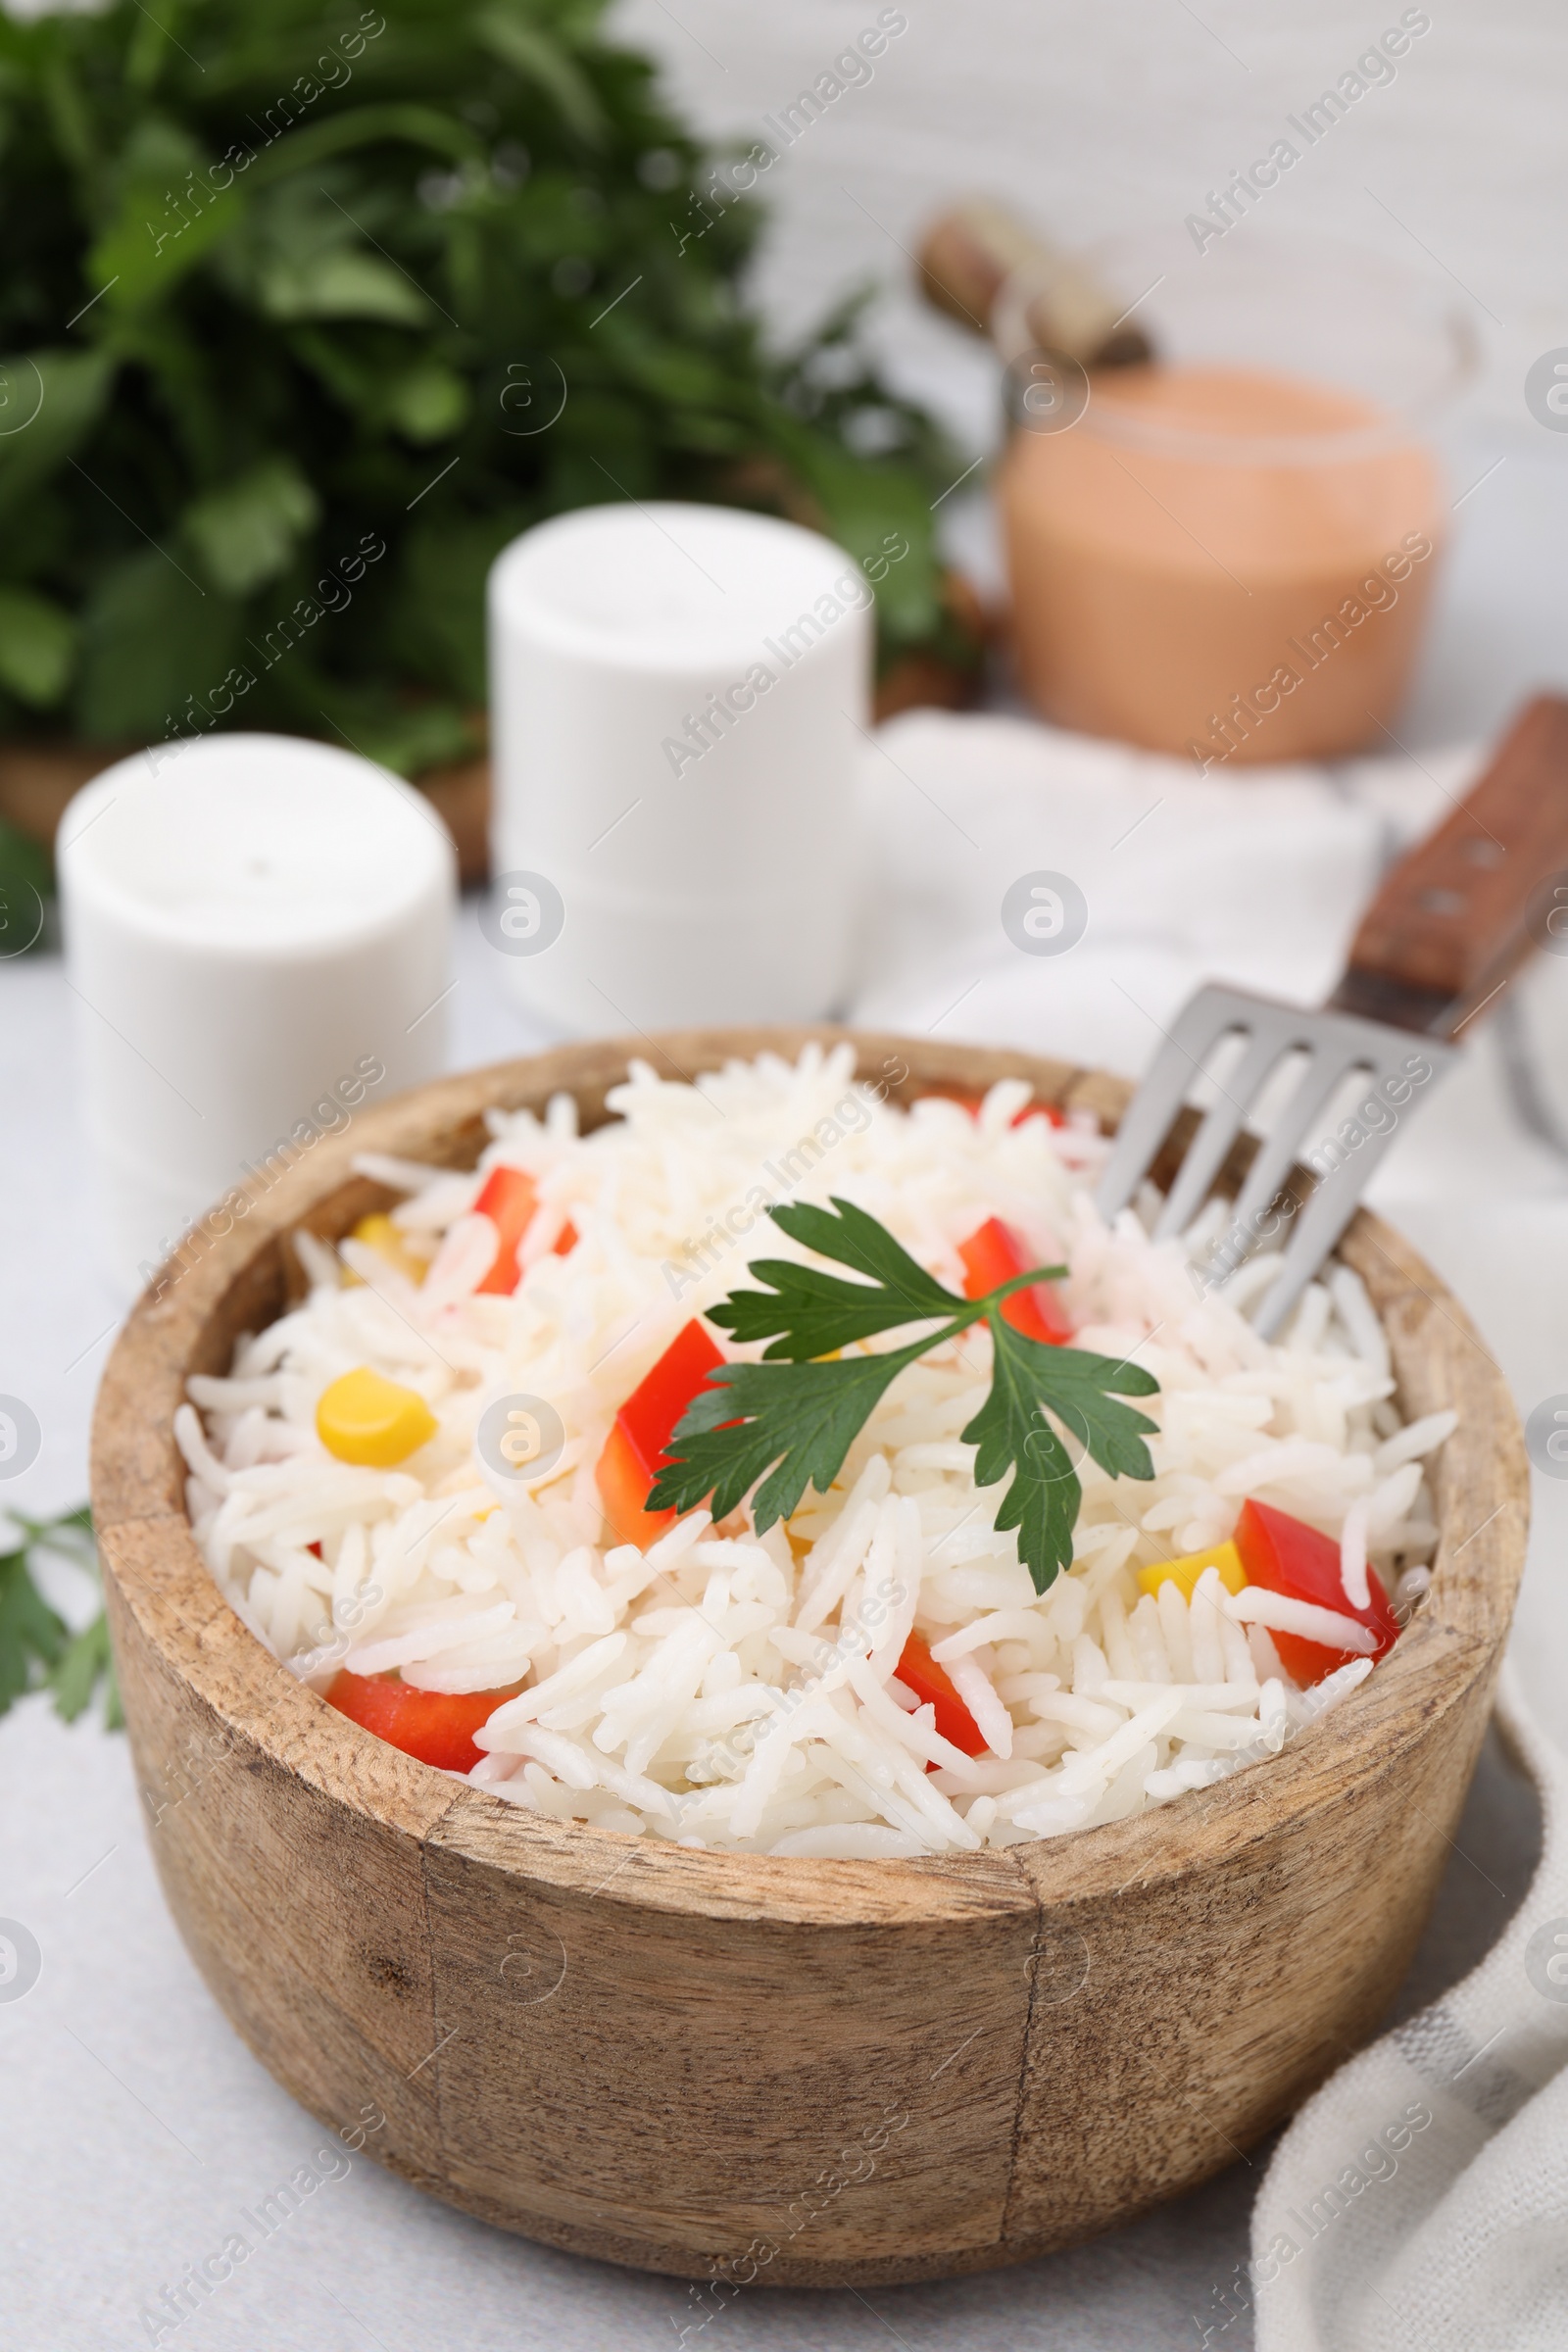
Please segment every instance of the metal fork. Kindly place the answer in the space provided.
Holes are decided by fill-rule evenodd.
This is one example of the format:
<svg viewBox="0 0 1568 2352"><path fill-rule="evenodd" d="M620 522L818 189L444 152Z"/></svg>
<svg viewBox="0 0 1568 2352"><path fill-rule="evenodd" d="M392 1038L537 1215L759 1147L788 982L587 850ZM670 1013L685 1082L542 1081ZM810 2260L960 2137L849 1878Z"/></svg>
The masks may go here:
<svg viewBox="0 0 1568 2352"><path fill-rule="evenodd" d="M1460 1032L1495 1002L1534 944L1568 950L1568 700L1544 696L1525 706L1478 784L1442 827L1394 865L1357 930L1347 971L1324 1008L1309 1011L1223 985L1205 985L1185 1005L1124 1116L1097 1197L1107 1219L1127 1205L1156 1163L1195 1084L1224 1039L1240 1032L1244 1046L1213 1105L1201 1116L1171 1180L1154 1229L1157 1238L1184 1233L1208 1200L1240 1141L1256 1145L1217 1259L1224 1279L1288 1221L1295 1227L1252 1320L1262 1337L1275 1335L1339 1240L1407 1105L1446 1070ZM1266 1138L1243 1137L1245 1123L1270 1079L1292 1053L1305 1062ZM1367 1083L1350 1115L1325 1133L1323 1123L1352 1077Z"/></svg>

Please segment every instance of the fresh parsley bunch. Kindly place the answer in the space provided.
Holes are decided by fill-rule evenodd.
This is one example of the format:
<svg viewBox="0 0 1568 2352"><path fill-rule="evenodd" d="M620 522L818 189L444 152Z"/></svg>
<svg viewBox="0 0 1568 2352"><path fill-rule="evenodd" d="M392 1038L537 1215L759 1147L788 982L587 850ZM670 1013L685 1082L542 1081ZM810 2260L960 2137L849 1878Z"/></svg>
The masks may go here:
<svg viewBox="0 0 1568 2352"><path fill-rule="evenodd" d="M751 1506L759 1532L793 1513L808 1484L825 1494L875 1405L899 1372L981 1320L990 1331L994 1352L991 1394L960 1436L978 1448L974 1476L981 1487L1013 1476L995 1522L999 1530L1018 1529L1019 1551L1040 1593L1071 1560L1082 1489L1055 1424L1060 1423L1110 1475L1150 1480L1155 1473L1144 1440L1157 1425L1116 1397L1154 1394L1159 1384L1139 1365L1031 1340L1005 1320L1002 1310L1011 1294L1066 1271L1060 1265L1024 1272L975 1301L957 1298L918 1265L874 1217L838 1198L829 1208L785 1203L769 1212L788 1238L866 1278L852 1282L811 1265L777 1258L753 1261L748 1269L769 1288L735 1292L709 1312L740 1342L769 1341L761 1361L717 1368L675 1429L647 1508L689 1510L710 1497L714 1518L723 1518L760 1481ZM935 1320L940 1327L896 1349L825 1361L834 1351L897 1326Z"/></svg>
<svg viewBox="0 0 1568 2352"><path fill-rule="evenodd" d="M277 728L344 739L410 775L477 749L485 692L483 584L505 542L539 519L593 502L677 498L740 504L816 521L874 571L884 658L949 640L930 502L959 468L923 414L886 390L858 341L851 305L788 356L767 350L742 284L762 217L752 201L711 201L715 164L659 92L652 64L604 33L599 0L114 0L0 25L0 732L141 743L217 727Z"/></svg>

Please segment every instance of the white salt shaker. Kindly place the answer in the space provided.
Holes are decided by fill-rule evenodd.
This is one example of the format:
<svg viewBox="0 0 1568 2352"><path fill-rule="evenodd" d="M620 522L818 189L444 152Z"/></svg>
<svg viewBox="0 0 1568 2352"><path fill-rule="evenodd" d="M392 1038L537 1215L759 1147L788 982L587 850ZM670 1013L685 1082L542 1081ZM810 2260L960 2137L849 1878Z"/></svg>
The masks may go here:
<svg viewBox="0 0 1568 2352"><path fill-rule="evenodd" d="M872 589L857 561L819 535L776 519L704 505L625 503L583 510L540 525L509 546L491 571L489 602L493 761L492 890L484 924L502 975L532 1014L567 1034L696 1022L810 1019L835 1008L847 981L858 858L856 773L870 713Z"/></svg>
<svg viewBox="0 0 1568 2352"><path fill-rule="evenodd" d="M105 1256L118 1279L144 1281L172 1249L176 1276L327 1134L345 1131L360 1110L442 1068L456 871L451 843L437 817L416 792L365 759L321 743L263 734L228 734L157 747L119 762L70 802L57 852L69 980L76 1002L85 1123L98 1164Z"/></svg>

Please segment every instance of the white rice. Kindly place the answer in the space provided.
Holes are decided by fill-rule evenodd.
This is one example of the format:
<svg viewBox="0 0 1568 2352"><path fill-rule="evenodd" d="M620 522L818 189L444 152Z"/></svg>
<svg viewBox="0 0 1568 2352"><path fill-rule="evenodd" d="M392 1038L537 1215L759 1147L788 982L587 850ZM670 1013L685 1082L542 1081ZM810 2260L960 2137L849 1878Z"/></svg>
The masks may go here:
<svg viewBox="0 0 1568 2352"><path fill-rule="evenodd" d="M1303 1695L1284 1673L1267 1628L1361 1646L1353 1621L1251 1589L1233 1599L1211 1568L1186 1604L1175 1585L1143 1595L1137 1568L1223 1542L1252 1494L1342 1542L1347 1600L1355 1601L1367 1560L1414 1601L1435 1538L1421 1461L1452 1429L1447 1413L1400 1428L1383 1333L1355 1274L1340 1265L1310 1289L1281 1345L1264 1344L1230 1300L1258 1295L1252 1265L1227 1297L1200 1294L1190 1271L1208 1235L1155 1246L1131 1211L1107 1230L1089 1197L1105 1149L1091 1121L1010 1123L1030 1098L1021 1081L994 1086L979 1116L936 1098L903 1111L853 1080L850 1050L808 1049L795 1067L768 1055L687 1086L638 1063L610 1100L612 1121L581 1138L572 1102L490 1121L493 1140L472 1176L371 1158L365 1169L407 1195L395 1222L433 1270L416 1285L362 1244L300 1247L312 1288L306 1303L237 1347L230 1378L193 1378L176 1421L197 1541L246 1626L318 1690L342 1664L453 1693L523 1686L483 1726L475 1783L542 1814L701 1845L821 1857L906 1855L998 1846L1119 1819L1262 1760L1372 1670L1362 1656ZM1042 1596L994 1519L1006 1485L977 1489L959 1434L988 1389L990 1341L975 1330L901 1374L855 1444L834 1489L762 1536L689 1513L648 1550L606 1544L594 1469L616 1410L687 1321L744 1283L750 1255L802 1256L762 1212L766 1201L833 1195L864 1206L949 1287L963 1289L957 1244L992 1214L1014 1226L1041 1262L1068 1261L1062 1293L1082 1348L1136 1360L1157 1377L1152 1483L1113 1480L1086 1459L1073 1566ZM419 1392L438 1421L438 1435L396 1470L347 1466L321 1447L313 1419L322 1389L362 1363ZM562 1454L530 1490L485 1477L472 1441L485 1405L517 1393L549 1400L566 1431ZM525 1168L540 1198L514 1297L473 1296L487 1262L468 1212L488 1167ZM911 1629L931 1643L990 1743L975 1759L951 1746L894 1673ZM568 1217L580 1239L567 1257L552 1249Z"/></svg>

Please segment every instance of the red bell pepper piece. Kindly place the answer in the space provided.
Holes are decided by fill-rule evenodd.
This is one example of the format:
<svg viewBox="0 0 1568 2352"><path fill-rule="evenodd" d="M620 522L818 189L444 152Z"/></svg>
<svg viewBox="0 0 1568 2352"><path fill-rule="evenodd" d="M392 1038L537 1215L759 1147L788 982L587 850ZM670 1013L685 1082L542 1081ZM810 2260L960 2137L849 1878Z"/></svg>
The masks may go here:
<svg viewBox="0 0 1568 2352"><path fill-rule="evenodd" d="M1383 1656L1397 1638L1399 1629L1376 1570L1368 1569L1369 1603L1363 1608L1353 1606L1345 1594L1341 1573L1341 1546L1331 1537L1273 1507L1249 1498L1243 1505L1233 1537L1250 1584L1352 1617L1378 1640L1374 1659ZM1285 1667L1302 1688L1310 1687L1360 1653L1340 1650L1269 1628L1270 1638Z"/></svg>
<svg viewBox="0 0 1568 2352"><path fill-rule="evenodd" d="M934 1727L938 1735L967 1755L976 1756L986 1751L988 1742L945 1669L934 1660L926 1642L912 1632L906 1642L896 1669L896 1679L914 1694L920 1705L931 1704L934 1712Z"/></svg>
<svg viewBox="0 0 1568 2352"><path fill-rule="evenodd" d="M679 1419L706 1383L708 1374L726 1360L703 1325L693 1319L682 1330L619 1410L597 1466L596 1477L608 1518L617 1541L645 1549L677 1518L674 1509L652 1512L645 1507L647 1496L663 1462L667 1446Z"/></svg>
<svg viewBox="0 0 1568 2352"><path fill-rule="evenodd" d="M958 1247L965 1273L964 1296L976 1299L1027 1269L1030 1259L1017 1236L999 1219L991 1218ZM1003 1318L1023 1335L1042 1344L1062 1345L1072 1339L1072 1328L1053 1284L1042 1283L1012 1295L1002 1307Z"/></svg>
<svg viewBox="0 0 1568 2352"><path fill-rule="evenodd" d="M473 1693L452 1694L422 1690L389 1676L361 1677L342 1668L324 1693L328 1704L382 1740L421 1761L447 1771L467 1773L483 1754L471 1736L507 1698L514 1695L520 1685Z"/></svg>
<svg viewBox="0 0 1568 2352"><path fill-rule="evenodd" d="M538 1195L532 1179L523 1171L503 1164L492 1169L473 1204L476 1212L488 1216L498 1229L499 1245L496 1257L477 1289L478 1294L511 1296L521 1279L517 1251L538 1205ZM555 1253L565 1255L575 1246L578 1236L568 1220L553 1246Z"/></svg>

